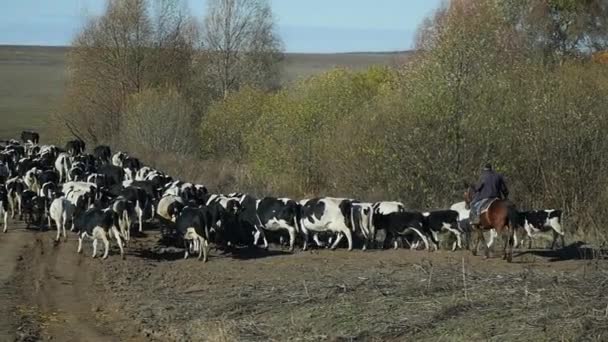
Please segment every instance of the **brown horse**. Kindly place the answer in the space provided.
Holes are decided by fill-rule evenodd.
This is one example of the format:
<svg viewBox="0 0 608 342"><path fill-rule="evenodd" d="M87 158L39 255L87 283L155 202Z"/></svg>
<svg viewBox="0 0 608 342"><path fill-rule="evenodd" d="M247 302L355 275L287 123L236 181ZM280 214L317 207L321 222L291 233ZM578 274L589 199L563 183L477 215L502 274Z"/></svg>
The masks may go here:
<svg viewBox="0 0 608 342"><path fill-rule="evenodd" d="M509 223L508 213L509 201L501 199L497 199L492 202L487 210L480 215L479 225L471 225L473 233L473 239L474 243L472 251L472 255L477 255L479 245L482 241L485 248L485 258L489 257L489 249L486 244L483 232L494 228L498 235L503 235L504 242L503 255L503 259L505 259L509 262L512 262L513 252L513 230ZM473 195L469 188L464 195L465 203L470 203Z"/></svg>

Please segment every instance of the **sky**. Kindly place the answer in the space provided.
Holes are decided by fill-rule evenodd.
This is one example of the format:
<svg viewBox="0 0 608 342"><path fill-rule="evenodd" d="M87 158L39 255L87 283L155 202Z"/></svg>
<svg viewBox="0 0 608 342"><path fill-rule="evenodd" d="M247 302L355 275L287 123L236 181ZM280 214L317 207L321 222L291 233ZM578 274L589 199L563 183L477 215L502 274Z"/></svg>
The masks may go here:
<svg viewBox="0 0 608 342"><path fill-rule="evenodd" d="M283 39L286 52L327 53L338 52L406 50L412 48L416 29L423 19L440 6L443 0L271 0L272 7L278 25L277 30ZM75 34L89 17L102 14L105 7L105 0L2 0L0 7L0 44L17 45L68 45ZM185 0L192 15L201 19L205 13L206 0Z"/></svg>

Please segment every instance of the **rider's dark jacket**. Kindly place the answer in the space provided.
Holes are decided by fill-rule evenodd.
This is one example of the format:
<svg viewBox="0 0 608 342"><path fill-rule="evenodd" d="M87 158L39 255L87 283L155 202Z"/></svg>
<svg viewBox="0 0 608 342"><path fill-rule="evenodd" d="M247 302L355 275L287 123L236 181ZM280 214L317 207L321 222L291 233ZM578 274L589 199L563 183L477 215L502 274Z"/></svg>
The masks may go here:
<svg viewBox="0 0 608 342"><path fill-rule="evenodd" d="M502 175L492 170L486 170L483 170L481 175L480 180L475 187L475 195L472 202L476 202L488 198L500 198L507 199L509 192L506 186L506 184Z"/></svg>

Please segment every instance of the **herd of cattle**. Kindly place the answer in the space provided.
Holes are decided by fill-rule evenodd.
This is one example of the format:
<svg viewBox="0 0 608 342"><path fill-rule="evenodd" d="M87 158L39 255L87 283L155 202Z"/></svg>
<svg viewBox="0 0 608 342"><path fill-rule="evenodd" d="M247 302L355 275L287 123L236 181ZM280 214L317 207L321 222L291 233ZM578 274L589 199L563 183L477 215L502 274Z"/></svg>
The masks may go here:
<svg viewBox="0 0 608 342"><path fill-rule="evenodd" d="M111 153L110 146L96 146L90 154L85 152L85 142L79 139L69 141L63 149L54 145L39 145L39 136L36 132L26 131L21 133L21 141L11 140L0 146L0 216L3 220L3 231L7 232L9 211L12 219L17 216L29 226L51 229L54 223L57 230L56 241L67 240L66 225L78 236L78 253L82 252L82 243L85 238L93 240L93 257L97 256L97 244L100 239L104 245L103 259L108 257L110 240L115 240L124 259L124 246L130 241L132 230L142 232L144 223L157 219L163 235L175 237L185 249L185 259L191 253L197 253L199 259L207 260L210 244L225 250L256 246L261 241L266 249L270 239L288 245L291 252L299 239L305 251L311 239L319 247L331 246L334 250L345 237L349 251L355 245L366 248L404 245L413 248L437 249L441 239L453 239L452 250L469 245L468 204L460 201L449 209L426 212L407 210L402 203L385 201L368 203L346 198L322 197L297 201L286 198L267 197L259 199L243 193L211 194L205 186L176 180L161 171L143 165L138 159L123 152ZM531 240L544 232L553 231L553 246L558 236L564 235L561 225L561 210L536 210L510 213L510 222L516 229L516 246L518 234ZM494 233L487 247L493 244Z"/></svg>

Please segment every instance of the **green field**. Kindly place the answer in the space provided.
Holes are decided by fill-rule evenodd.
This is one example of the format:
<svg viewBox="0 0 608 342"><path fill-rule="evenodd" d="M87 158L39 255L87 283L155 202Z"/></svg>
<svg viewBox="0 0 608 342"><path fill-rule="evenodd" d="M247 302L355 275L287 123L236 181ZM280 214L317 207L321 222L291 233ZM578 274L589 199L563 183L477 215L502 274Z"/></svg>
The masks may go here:
<svg viewBox="0 0 608 342"><path fill-rule="evenodd" d="M0 46L0 128L0 139L16 137L22 129L34 129L44 134L49 113L58 109L64 91L67 72L65 59L67 48L63 47L8 46ZM284 63L284 82L290 82L299 78L322 72L335 67L343 67L359 69L378 64L386 65L395 64L402 55L389 53L352 53L350 54L287 54Z"/></svg>

